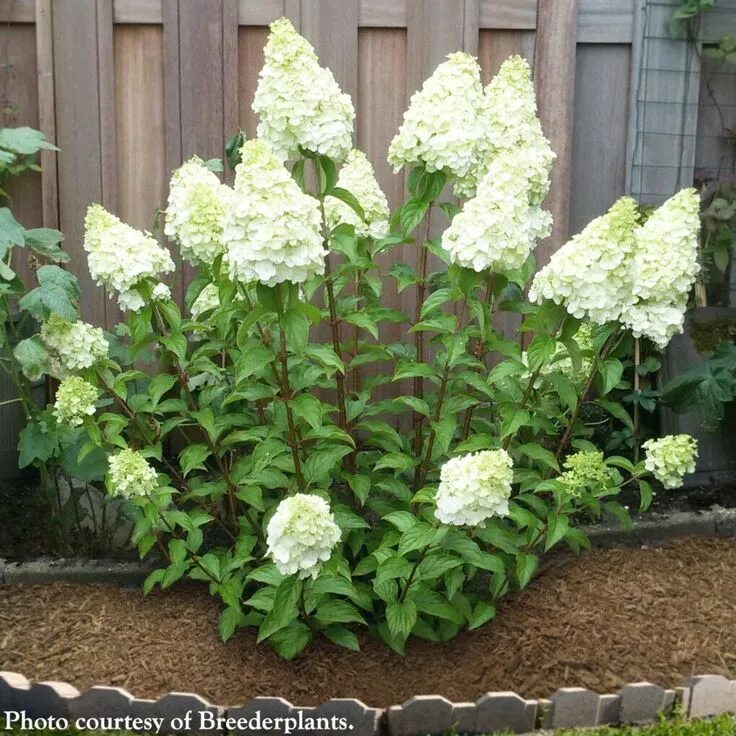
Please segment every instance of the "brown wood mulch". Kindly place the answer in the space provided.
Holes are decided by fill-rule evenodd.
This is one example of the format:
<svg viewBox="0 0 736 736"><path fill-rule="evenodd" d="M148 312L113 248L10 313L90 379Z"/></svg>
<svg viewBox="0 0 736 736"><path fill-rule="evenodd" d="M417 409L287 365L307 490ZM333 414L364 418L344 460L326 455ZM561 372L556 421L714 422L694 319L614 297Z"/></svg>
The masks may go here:
<svg viewBox="0 0 736 736"><path fill-rule="evenodd" d="M227 645L222 645L216 635L217 606L202 589L184 589L143 597L139 591L106 586L45 585L0 587L0 670L18 671L30 679L67 681L81 689L98 683L125 687L138 697L155 697L168 691L195 692L219 704L239 704L257 695L281 696L298 705L313 705L333 697L356 697L375 707L399 703L415 694L440 694L456 701L474 700L485 691L514 690L527 697L547 696L561 686L583 686L601 692L612 692L626 682L649 680L664 686L678 686L690 674L736 675L736 539L681 539L661 547L596 550L550 568L525 591L503 605L496 620L477 632L467 632L448 644L412 641L403 659L366 636L361 653L353 653L321 640L290 664L281 660L265 645L256 646L253 631L239 631Z"/></svg>

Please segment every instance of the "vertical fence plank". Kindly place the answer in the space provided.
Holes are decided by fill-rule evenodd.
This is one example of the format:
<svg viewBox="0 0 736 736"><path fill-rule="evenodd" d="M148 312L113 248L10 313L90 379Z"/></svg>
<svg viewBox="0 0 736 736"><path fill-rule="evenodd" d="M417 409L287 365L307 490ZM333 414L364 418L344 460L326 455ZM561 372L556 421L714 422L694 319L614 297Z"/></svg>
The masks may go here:
<svg viewBox="0 0 736 736"><path fill-rule="evenodd" d="M481 30L478 53L482 74L483 84L487 84L498 71L503 62L513 55L519 55L527 59L531 67L534 62L535 32L523 30Z"/></svg>
<svg viewBox="0 0 736 736"><path fill-rule="evenodd" d="M463 38L463 50L475 56L478 56L480 25L480 0L465 0L464 5Z"/></svg>
<svg viewBox="0 0 736 736"><path fill-rule="evenodd" d="M223 0L222 17L223 59L222 68L223 90L223 141L227 141L229 137L236 133L238 129L239 111L238 88L238 9L237 0ZM226 177L232 178L232 172L225 166ZM224 155L221 149L220 156Z"/></svg>
<svg viewBox="0 0 736 736"><path fill-rule="evenodd" d="M52 24L52 7L51 0L36 0L36 46L38 85L38 127L50 141L56 142L56 132ZM41 154L40 161L42 169L41 175L43 224L47 227L59 228L57 173L57 156L55 152L46 151Z"/></svg>
<svg viewBox="0 0 736 736"><path fill-rule="evenodd" d="M53 40L56 99L64 102L56 108L57 144L61 150L58 161L60 226L66 236L66 247L71 256L69 269L78 276L83 293L82 312L84 318L96 324L105 325L105 292L94 285L88 271L82 246L83 236L83 221L86 208L92 202L102 202L103 196L101 139L104 133L101 127L98 31L96 0L67 0L63 3L54 3L53 16Z"/></svg>
<svg viewBox="0 0 736 736"><path fill-rule="evenodd" d="M571 231L577 232L594 217L602 213L617 199L624 194L626 187L626 162L627 128L630 73L630 46L621 44L583 44L578 47L575 104L571 199Z"/></svg>
<svg viewBox="0 0 736 736"><path fill-rule="evenodd" d="M546 204L555 219L551 237L536 249L538 265L546 263L551 255L569 236L569 228L572 158L572 152L578 0L546 0L537 6L537 27L534 70L540 117L544 131L557 155L552 174L552 188Z"/></svg>
<svg viewBox="0 0 736 736"><path fill-rule="evenodd" d="M302 0L301 9L301 32L315 48L322 65L330 68L343 91L349 94L356 105L358 96L358 0Z"/></svg>
<svg viewBox="0 0 736 736"><path fill-rule="evenodd" d="M119 212L122 219L137 228L151 229L155 211L165 206L167 177L165 150L166 142L165 129L163 35L161 27L154 25L124 25L116 28L114 37L116 139L118 163Z"/></svg>
<svg viewBox="0 0 736 736"><path fill-rule="evenodd" d="M239 28L238 41L238 89L239 111L239 124L249 138L255 137L258 119L252 109L252 105L258 81L259 72L263 64L263 50L267 41L268 28L257 26L249 26Z"/></svg>

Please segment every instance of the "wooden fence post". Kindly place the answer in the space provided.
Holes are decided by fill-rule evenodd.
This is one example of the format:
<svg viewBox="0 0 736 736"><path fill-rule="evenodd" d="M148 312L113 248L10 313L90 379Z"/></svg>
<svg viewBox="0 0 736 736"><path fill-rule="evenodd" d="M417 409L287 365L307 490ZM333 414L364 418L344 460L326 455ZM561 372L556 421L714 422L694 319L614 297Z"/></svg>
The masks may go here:
<svg viewBox="0 0 736 736"><path fill-rule="evenodd" d="M578 0L542 0L537 7L537 28L534 70L540 117L544 131L558 157L553 165L551 190L547 200L547 206L555 219L551 237L539 245L536 251L538 267L544 265L553 253L569 236L574 100L577 32Z"/></svg>

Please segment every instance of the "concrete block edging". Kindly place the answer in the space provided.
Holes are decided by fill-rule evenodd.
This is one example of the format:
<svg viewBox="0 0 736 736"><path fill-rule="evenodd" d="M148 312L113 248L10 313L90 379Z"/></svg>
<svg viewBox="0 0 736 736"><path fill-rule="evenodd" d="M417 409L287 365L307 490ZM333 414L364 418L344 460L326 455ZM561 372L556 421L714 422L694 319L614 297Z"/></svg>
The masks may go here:
<svg viewBox="0 0 736 736"><path fill-rule="evenodd" d="M295 734L318 733L330 736L349 733L353 736L421 736L435 734L486 734L496 731L527 734L538 728L592 727L620 723L649 723L679 713L692 719L736 712L736 682L716 674L689 678L681 688L665 689L651 683L630 683L616 693L600 695L583 688L561 688L548 699L527 700L512 692L486 693L474 702L454 703L441 696L423 695L385 709L372 708L355 699L334 699L315 707L296 706L279 697L257 697L238 707L214 705L194 694L169 693L156 700L138 699L121 688L99 686L80 692L72 686L61 682L31 682L18 673L0 672L0 714L24 712L31 719L67 719L71 727L81 719L139 718L141 724L155 720L161 734L179 733L225 735L230 734ZM189 726L185 731L180 728L183 722ZM152 730L142 726L137 730Z"/></svg>

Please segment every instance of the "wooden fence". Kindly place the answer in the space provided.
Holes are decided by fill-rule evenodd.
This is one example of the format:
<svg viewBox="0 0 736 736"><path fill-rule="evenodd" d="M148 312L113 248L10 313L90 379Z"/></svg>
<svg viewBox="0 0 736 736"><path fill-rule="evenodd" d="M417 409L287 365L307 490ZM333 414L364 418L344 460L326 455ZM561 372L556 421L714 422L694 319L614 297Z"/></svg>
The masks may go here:
<svg viewBox="0 0 736 736"><path fill-rule="evenodd" d="M285 14L308 39L354 101L357 111L356 144L367 153L393 206L404 192L404 176L392 174L384 158L410 96L448 52L461 49L478 55L486 82L508 55L520 52L533 62L542 122L558 156L549 203L556 221L554 237L542 247L542 257L628 189L635 158L642 19L650 0L461 0L0 0L0 51L4 59L5 125L29 124L41 128L61 149L59 156L45 155L43 176L26 181L15 193L17 213L24 224L60 227L85 292L84 317L108 326L118 317L115 305L91 284L81 248L84 211L89 203L97 200L135 226L151 228L155 210L164 205L169 173L193 152L205 158L222 156L223 143L240 125L251 137L257 122L251 108L269 22Z"/></svg>

